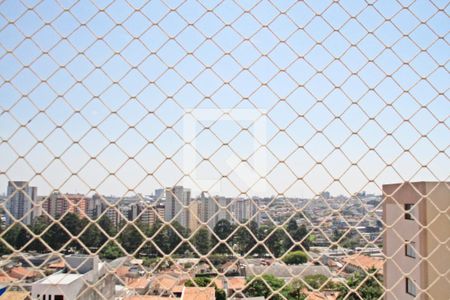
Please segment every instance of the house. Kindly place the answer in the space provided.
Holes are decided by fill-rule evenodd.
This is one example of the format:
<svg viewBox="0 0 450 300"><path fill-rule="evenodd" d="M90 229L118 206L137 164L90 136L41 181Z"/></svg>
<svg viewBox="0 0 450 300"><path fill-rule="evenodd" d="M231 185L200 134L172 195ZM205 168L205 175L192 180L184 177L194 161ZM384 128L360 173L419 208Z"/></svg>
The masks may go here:
<svg viewBox="0 0 450 300"><path fill-rule="evenodd" d="M140 295L142 295L146 294L149 288L150 284L150 279L149 279L145 277L139 277L137 278L129 278L126 283L127 289L136 293Z"/></svg>
<svg viewBox="0 0 450 300"><path fill-rule="evenodd" d="M97 256L81 255L72 255L64 257L67 268L35 282L31 286L32 299L40 299L44 298L57 300L70 299L79 299L86 300L103 299L105 298L110 299L114 297L114 285L113 274L107 272L107 268L106 263L101 262Z"/></svg>
<svg viewBox="0 0 450 300"><path fill-rule="evenodd" d="M8 275L10 277L19 280L27 282L32 282L41 277L43 277L41 273L32 268L18 267L14 267L9 270Z"/></svg>
<svg viewBox="0 0 450 300"><path fill-rule="evenodd" d="M268 266L260 265L246 265L245 270L246 276L255 276L267 274L282 278L287 281L294 277L296 278L299 277L304 278L305 276L321 274L327 277L332 277L333 275L328 267L320 265L319 266L310 264L294 265L288 265L276 262Z"/></svg>
<svg viewBox="0 0 450 300"><path fill-rule="evenodd" d="M384 261L383 259L371 257L366 255L359 254L355 254L342 258L342 263L343 261L345 271L351 273L358 271L366 272L373 267L376 269L379 274L383 275L383 269Z"/></svg>
<svg viewBox="0 0 450 300"><path fill-rule="evenodd" d="M215 289L212 287L184 287L181 297L182 300L215 300Z"/></svg>
<svg viewBox="0 0 450 300"><path fill-rule="evenodd" d="M224 289L226 292L227 296L232 296L242 292L245 289L246 285L246 278L244 277L225 277L221 278L215 278L214 283L218 289Z"/></svg>
<svg viewBox="0 0 450 300"><path fill-rule="evenodd" d="M6 291L5 293L0 296L0 300L30 300L30 293L26 291Z"/></svg>

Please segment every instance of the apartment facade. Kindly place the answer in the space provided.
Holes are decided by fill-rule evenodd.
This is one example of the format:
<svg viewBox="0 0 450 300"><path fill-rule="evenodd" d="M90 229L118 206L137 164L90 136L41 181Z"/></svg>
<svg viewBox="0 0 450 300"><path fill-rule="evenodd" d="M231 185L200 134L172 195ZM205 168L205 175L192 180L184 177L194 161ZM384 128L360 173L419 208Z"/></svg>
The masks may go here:
<svg viewBox="0 0 450 300"><path fill-rule="evenodd" d="M67 212L69 212L77 214L81 217L85 217L88 211L87 206L89 202L85 195L79 194L67 194L53 193L42 201L42 208L50 215L55 218L57 218L63 215Z"/></svg>
<svg viewBox="0 0 450 300"><path fill-rule="evenodd" d="M37 203L37 187L29 186L29 183L25 181L9 181L7 189L7 197L5 202L5 206L9 213L10 214L5 214L5 221L8 226L13 223L15 219L20 220L23 224L30 225L32 222L33 218L37 216L38 209L36 211Z"/></svg>
<svg viewBox="0 0 450 300"><path fill-rule="evenodd" d="M406 182L402 184L391 184L383 186L383 219L386 229L384 235L384 253L386 257L386 262L384 266L384 283L386 291L385 300L404 299L431 299L435 300L448 299L450 276L450 260L448 260L450 245L450 182Z"/></svg>
<svg viewBox="0 0 450 300"><path fill-rule="evenodd" d="M176 221L185 228L189 228L190 221L189 218L190 217L189 210L189 206L191 199L191 193L190 189L187 189L182 186L174 186L176 187L166 189L165 214L165 221L171 222Z"/></svg>

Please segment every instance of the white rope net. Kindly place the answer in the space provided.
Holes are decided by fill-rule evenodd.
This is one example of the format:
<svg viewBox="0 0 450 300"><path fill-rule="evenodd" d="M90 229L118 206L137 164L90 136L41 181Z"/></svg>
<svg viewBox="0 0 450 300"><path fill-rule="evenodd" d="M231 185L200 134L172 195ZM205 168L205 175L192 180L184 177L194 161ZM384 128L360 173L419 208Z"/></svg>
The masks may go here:
<svg viewBox="0 0 450 300"><path fill-rule="evenodd" d="M450 299L449 102L449 5L447 1L234 1L171 1L0 0L0 255L0 299L139 299L179 298L188 299Z"/></svg>

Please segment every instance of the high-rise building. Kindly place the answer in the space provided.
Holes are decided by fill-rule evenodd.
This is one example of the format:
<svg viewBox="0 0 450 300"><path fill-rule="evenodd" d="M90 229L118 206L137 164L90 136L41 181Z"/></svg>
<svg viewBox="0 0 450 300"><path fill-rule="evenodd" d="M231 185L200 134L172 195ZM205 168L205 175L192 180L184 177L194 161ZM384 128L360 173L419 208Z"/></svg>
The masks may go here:
<svg viewBox="0 0 450 300"><path fill-rule="evenodd" d="M200 207L200 201L196 200L189 202L189 220L188 229L192 232L194 232L200 225L200 215L199 211Z"/></svg>
<svg viewBox="0 0 450 300"><path fill-rule="evenodd" d="M15 222L11 216L25 224L30 225L39 212L36 208L38 206L37 199L37 187L31 187L28 182L20 181L12 181L8 182L6 202L5 201L5 206L9 213L5 213L6 224L9 225Z"/></svg>
<svg viewBox="0 0 450 300"><path fill-rule="evenodd" d="M94 194L93 196L86 199L86 214L89 218L94 219L98 217L101 213L103 210L103 206L104 200L103 200L101 195L97 194Z"/></svg>
<svg viewBox="0 0 450 300"><path fill-rule="evenodd" d="M134 221L138 221L144 225L153 226L155 223L164 219L164 204L152 204L150 205L142 202L138 202L131 205L131 213L130 220Z"/></svg>
<svg viewBox="0 0 450 300"><path fill-rule="evenodd" d="M87 207L88 199L85 195L79 194L69 194L53 193L43 200L42 207L51 217L58 218L63 215L67 212L78 214L82 218L86 216L87 212Z"/></svg>
<svg viewBox="0 0 450 300"><path fill-rule="evenodd" d="M165 221L171 222L176 221L185 228L189 228L189 206L191 198L191 193L190 189L186 189L182 186L176 186L172 188L167 188L165 194Z"/></svg>
<svg viewBox="0 0 450 300"><path fill-rule="evenodd" d="M230 211L231 207L229 206L233 199L229 198L216 196L217 197L206 197L204 193L202 193L199 200L200 202L200 209L199 207L200 215L200 220L208 225L212 230L219 220L225 219L232 222L231 214Z"/></svg>
<svg viewBox="0 0 450 300"><path fill-rule="evenodd" d="M231 210L235 218L240 222L244 222L251 219L251 220L256 222L259 223L258 211L257 200L255 199L236 199L232 202L231 206Z"/></svg>
<svg viewBox="0 0 450 300"><path fill-rule="evenodd" d="M383 220L385 227L383 246L386 257L384 268L384 281L386 292L384 299L444 299L444 293L448 292L448 284L450 280L450 262L449 258L450 240L450 182L406 182L402 184L391 184L383 186Z"/></svg>
<svg viewBox="0 0 450 300"><path fill-rule="evenodd" d="M154 200L158 202L161 202L165 200L165 189L156 189L154 195Z"/></svg>

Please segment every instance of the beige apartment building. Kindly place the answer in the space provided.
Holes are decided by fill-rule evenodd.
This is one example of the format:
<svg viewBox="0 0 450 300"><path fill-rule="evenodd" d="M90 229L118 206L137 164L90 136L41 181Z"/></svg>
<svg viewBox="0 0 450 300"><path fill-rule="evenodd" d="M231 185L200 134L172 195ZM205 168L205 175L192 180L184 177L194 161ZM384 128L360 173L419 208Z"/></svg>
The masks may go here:
<svg viewBox="0 0 450 300"><path fill-rule="evenodd" d="M386 257L386 262L384 266L384 284L386 289L385 300L428 299L432 300L449 299L450 291L450 182L406 182L401 184L391 184L383 186L384 201L383 206L383 220L385 225L384 242L384 253Z"/></svg>

